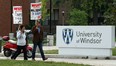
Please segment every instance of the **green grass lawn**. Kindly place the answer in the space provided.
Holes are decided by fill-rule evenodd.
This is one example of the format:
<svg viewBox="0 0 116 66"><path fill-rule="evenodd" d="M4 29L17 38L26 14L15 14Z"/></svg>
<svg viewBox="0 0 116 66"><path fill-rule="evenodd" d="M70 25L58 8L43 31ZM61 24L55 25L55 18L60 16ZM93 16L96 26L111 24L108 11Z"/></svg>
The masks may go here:
<svg viewBox="0 0 116 66"><path fill-rule="evenodd" d="M57 62L50 62L36 61L25 61L19 60L21 61L17 60L0 60L0 66L90 66L90 65L76 64L69 63Z"/></svg>
<svg viewBox="0 0 116 66"><path fill-rule="evenodd" d="M47 54L58 54L58 50L44 50L44 53Z"/></svg>
<svg viewBox="0 0 116 66"><path fill-rule="evenodd" d="M112 56L116 56L116 47L112 49Z"/></svg>

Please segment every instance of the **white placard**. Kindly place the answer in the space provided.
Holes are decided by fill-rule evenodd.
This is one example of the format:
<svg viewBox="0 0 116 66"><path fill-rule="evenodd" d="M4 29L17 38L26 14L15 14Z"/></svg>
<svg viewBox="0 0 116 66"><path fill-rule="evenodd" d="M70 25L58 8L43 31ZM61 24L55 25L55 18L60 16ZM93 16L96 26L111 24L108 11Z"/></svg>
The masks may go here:
<svg viewBox="0 0 116 66"><path fill-rule="evenodd" d="M23 23L22 20L22 6L13 6L13 24L22 24Z"/></svg>
<svg viewBox="0 0 116 66"><path fill-rule="evenodd" d="M31 3L31 10L30 8L31 15L30 13L31 18L30 19L32 20L36 20L41 19L41 11L42 3L40 2L38 3Z"/></svg>

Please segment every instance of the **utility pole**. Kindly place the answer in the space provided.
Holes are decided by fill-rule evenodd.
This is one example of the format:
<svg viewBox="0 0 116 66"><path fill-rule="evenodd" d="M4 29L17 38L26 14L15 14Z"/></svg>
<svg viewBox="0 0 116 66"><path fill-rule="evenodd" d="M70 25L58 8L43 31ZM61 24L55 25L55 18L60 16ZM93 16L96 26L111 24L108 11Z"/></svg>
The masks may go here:
<svg viewBox="0 0 116 66"><path fill-rule="evenodd" d="M11 22L10 31L12 34L12 20L13 22L12 15L12 11L13 13L12 8L12 0L10 0L11 2L11 7L10 5L11 11Z"/></svg>
<svg viewBox="0 0 116 66"><path fill-rule="evenodd" d="M49 31L51 35L51 28L52 24L51 26L52 16L52 0L50 0L50 24L49 22L50 25L49 26L50 28Z"/></svg>

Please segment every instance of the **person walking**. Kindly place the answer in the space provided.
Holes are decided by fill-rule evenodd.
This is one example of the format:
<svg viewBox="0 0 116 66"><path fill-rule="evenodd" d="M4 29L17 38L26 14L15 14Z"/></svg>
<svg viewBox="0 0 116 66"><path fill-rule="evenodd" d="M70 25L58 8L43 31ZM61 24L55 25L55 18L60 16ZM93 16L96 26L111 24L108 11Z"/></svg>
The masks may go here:
<svg viewBox="0 0 116 66"><path fill-rule="evenodd" d="M41 54L41 56L43 60L44 61L48 59L49 58L46 58L43 51L43 47L42 43L43 39L43 28L40 22L40 20L38 20L35 22L35 26L32 27L33 39L33 47L32 56L32 60L35 60L35 54L37 46L38 46Z"/></svg>
<svg viewBox="0 0 116 66"><path fill-rule="evenodd" d="M17 49L15 53L11 56L11 59L16 59L17 57L21 52L23 49L24 55L24 60L28 60L27 57L27 49L26 51L27 43L26 34L24 30L25 30L25 26L24 25L20 25L19 27L19 31L18 29L16 37L17 39Z"/></svg>

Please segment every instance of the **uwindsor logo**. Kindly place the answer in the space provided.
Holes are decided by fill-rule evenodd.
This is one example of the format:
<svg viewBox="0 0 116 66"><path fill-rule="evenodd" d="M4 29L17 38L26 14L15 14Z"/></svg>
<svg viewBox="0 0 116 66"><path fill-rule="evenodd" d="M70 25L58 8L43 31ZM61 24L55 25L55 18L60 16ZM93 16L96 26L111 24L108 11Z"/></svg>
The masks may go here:
<svg viewBox="0 0 116 66"><path fill-rule="evenodd" d="M66 44L70 44L72 42L73 36L73 30L68 28L62 30L62 35L63 39Z"/></svg>

